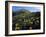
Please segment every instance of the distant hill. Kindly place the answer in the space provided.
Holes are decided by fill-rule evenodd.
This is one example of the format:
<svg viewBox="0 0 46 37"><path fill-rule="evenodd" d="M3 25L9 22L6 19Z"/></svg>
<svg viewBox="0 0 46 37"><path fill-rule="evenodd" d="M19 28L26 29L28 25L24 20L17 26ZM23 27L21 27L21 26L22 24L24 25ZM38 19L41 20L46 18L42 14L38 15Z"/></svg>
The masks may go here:
<svg viewBox="0 0 46 37"><path fill-rule="evenodd" d="M31 12L27 10L23 9L18 10L20 11L16 11L14 12L13 10L12 14L13 12L13 16L19 15L22 14L31 14L32 13L33 14L40 15L40 12Z"/></svg>
<svg viewBox="0 0 46 37"><path fill-rule="evenodd" d="M30 14L31 12L27 10L23 9L21 9L18 11L13 12L13 16L19 15L25 13L26 14Z"/></svg>

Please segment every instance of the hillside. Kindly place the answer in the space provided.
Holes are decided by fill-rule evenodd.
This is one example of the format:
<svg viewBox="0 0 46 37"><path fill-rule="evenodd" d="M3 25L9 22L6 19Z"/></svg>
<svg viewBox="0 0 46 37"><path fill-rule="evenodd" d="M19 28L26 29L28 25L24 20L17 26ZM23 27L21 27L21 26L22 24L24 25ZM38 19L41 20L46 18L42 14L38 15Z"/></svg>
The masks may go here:
<svg viewBox="0 0 46 37"><path fill-rule="evenodd" d="M27 10L23 9L20 10L15 12L13 12L13 19L12 17L13 23L13 28L14 26L13 30L16 30L14 29L18 30L25 30L30 29L31 26L31 29L40 29L40 12L31 12ZM18 29L17 28L18 26Z"/></svg>

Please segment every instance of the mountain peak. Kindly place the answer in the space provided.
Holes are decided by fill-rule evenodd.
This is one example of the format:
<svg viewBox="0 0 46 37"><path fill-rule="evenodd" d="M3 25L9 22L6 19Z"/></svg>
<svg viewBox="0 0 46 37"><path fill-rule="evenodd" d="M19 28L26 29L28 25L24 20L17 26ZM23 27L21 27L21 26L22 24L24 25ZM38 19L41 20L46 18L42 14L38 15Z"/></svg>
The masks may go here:
<svg viewBox="0 0 46 37"><path fill-rule="evenodd" d="M30 14L31 12L25 9L20 9L19 11L15 11L14 14L15 15L26 14Z"/></svg>

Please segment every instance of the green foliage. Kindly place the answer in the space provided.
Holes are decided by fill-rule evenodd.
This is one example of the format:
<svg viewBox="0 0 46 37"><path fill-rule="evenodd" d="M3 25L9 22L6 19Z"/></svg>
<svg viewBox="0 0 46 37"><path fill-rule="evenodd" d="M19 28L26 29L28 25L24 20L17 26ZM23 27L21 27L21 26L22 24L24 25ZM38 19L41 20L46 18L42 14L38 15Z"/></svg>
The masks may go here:
<svg viewBox="0 0 46 37"><path fill-rule="evenodd" d="M15 16L12 17L16 18L12 21L17 20L15 21L16 23L15 22L16 27L16 31L18 27L18 31L20 29L22 29L22 27L27 26L32 26L33 24L34 23L35 23L36 26L38 22L38 26L39 24L39 22L40 18L39 20L40 16L35 16L39 14L34 13L27 11L29 12L25 11L23 12L21 11L19 12L21 13ZM33 22L33 21L34 21L34 22Z"/></svg>

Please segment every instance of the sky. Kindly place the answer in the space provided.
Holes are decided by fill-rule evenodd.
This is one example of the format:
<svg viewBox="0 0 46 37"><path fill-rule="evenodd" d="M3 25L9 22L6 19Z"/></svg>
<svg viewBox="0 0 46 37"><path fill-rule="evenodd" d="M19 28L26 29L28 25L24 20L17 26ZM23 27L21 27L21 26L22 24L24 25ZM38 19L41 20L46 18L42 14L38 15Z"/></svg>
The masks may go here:
<svg viewBox="0 0 46 37"><path fill-rule="evenodd" d="M16 6L12 6L12 11L19 11L21 9L25 9L31 12L36 12L40 11L40 8L38 7L28 7Z"/></svg>

